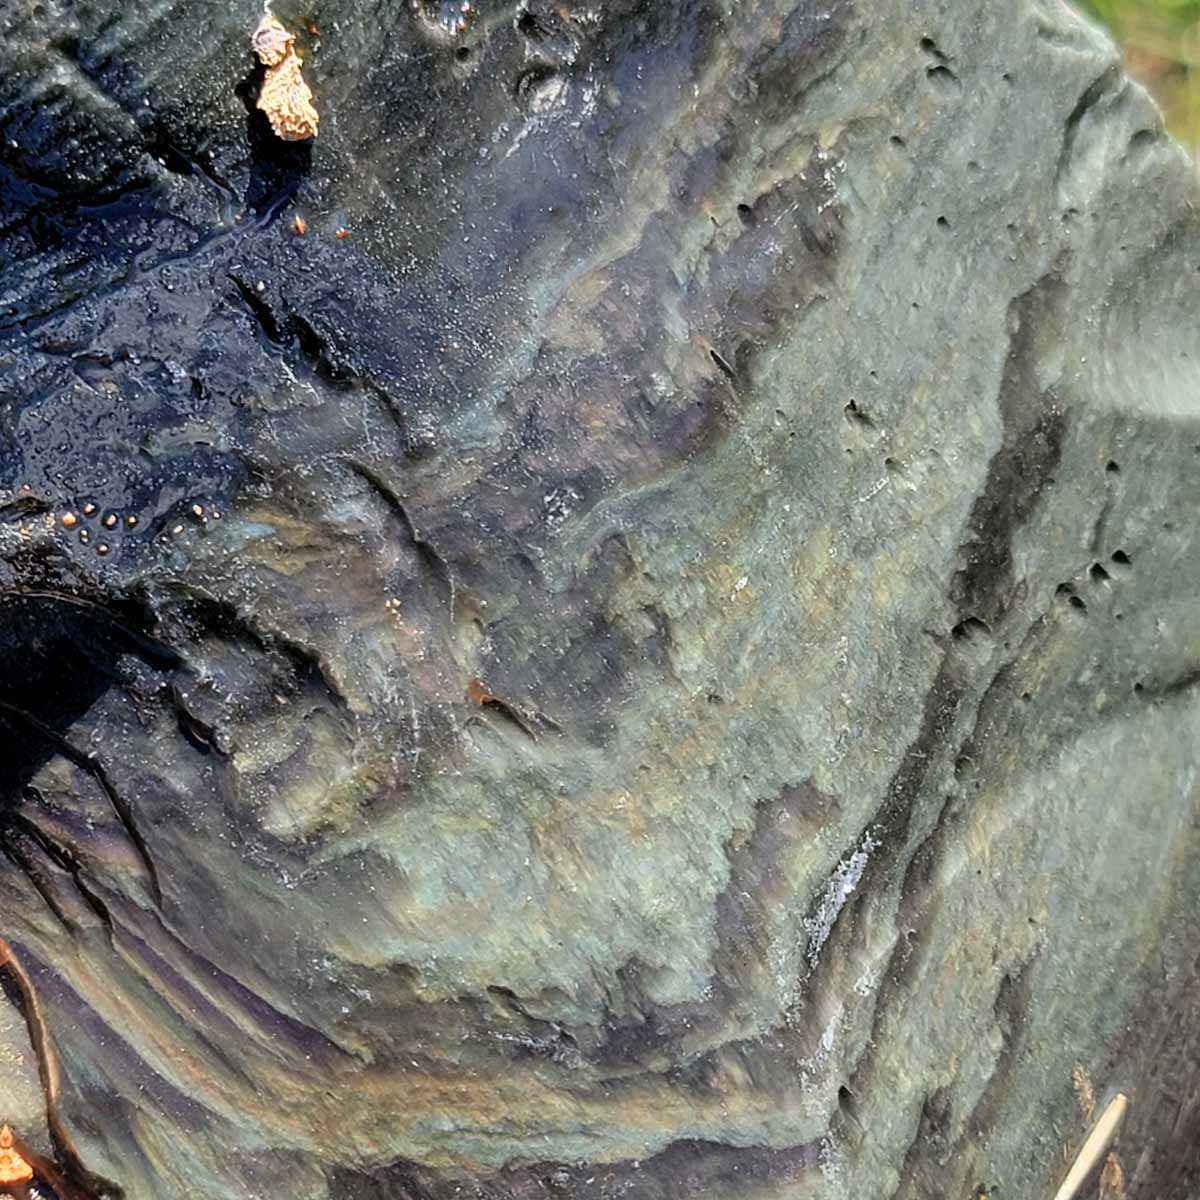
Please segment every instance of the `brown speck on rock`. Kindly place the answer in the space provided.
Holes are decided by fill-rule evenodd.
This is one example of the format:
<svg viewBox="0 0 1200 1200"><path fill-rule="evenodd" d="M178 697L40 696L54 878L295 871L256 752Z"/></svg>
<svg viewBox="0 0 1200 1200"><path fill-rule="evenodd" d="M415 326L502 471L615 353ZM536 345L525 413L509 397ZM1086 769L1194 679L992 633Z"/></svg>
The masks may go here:
<svg viewBox="0 0 1200 1200"><path fill-rule="evenodd" d="M61 515L61 522L63 526L68 528L72 527L77 523L78 519L73 512L67 512Z"/></svg>
<svg viewBox="0 0 1200 1200"><path fill-rule="evenodd" d="M92 516L97 510L97 505L93 503L89 502L84 505L82 510L85 516Z"/></svg>

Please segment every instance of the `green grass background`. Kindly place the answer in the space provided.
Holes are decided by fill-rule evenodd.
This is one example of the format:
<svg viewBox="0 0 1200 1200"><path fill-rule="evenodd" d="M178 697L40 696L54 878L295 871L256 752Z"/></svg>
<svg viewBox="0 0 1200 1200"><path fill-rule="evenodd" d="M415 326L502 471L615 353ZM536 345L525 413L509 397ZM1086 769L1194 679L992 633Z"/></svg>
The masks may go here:
<svg viewBox="0 0 1200 1200"><path fill-rule="evenodd" d="M1171 131L1196 155L1200 150L1200 0L1078 0L1079 7L1109 27L1124 49L1127 68L1151 90L1163 108Z"/></svg>

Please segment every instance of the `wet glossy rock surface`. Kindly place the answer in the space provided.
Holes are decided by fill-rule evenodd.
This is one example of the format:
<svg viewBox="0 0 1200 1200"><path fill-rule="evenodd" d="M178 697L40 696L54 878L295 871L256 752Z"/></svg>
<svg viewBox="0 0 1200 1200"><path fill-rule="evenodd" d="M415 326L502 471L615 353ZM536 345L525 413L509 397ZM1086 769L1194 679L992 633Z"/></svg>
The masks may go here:
<svg viewBox="0 0 1200 1200"><path fill-rule="evenodd" d="M10 5L0 51L0 740L0 930L33 989L4 986L36 1040L57 1160L76 1185L138 1197L797 1197L1050 1196L1088 1128L1087 1095L1132 1099L1118 1147L1127 1197L1185 1200L1200 1186L1194 1135L1200 1104L1196 505L1200 495L1196 177L1106 43L1057 4L656 3L277 7L298 37L322 119L319 139L285 147L255 110L254 5L55 3Z"/></svg>

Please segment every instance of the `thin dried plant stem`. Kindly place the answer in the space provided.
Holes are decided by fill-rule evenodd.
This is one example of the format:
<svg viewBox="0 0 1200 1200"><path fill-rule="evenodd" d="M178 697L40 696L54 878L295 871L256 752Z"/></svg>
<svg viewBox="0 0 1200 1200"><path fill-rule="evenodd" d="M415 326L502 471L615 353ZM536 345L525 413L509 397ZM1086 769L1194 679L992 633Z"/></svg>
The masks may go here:
<svg viewBox="0 0 1200 1200"><path fill-rule="evenodd" d="M1073 1200L1091 1173L1105 1156L1129 1105L1128 1097L1119 1092L1109 1104L1085 1141L1062 1184L1055 1195L1054 1200Z"/></svg>

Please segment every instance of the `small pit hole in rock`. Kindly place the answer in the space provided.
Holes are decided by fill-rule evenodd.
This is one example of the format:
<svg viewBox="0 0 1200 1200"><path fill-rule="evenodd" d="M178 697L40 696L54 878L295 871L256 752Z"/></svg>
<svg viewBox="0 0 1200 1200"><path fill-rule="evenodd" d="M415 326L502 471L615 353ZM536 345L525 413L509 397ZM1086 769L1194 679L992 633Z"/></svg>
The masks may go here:
<svg viewBox="0 0 1200 1200"><path fill-rule="evenodd" d="M843 410L847 420L868 427L872 427L874 423L869 414L861 408L853 397L845 406Z"/></svg>
<svg viewBox="0 0 1200 1200"><path fill-rule="evenodd" d="M514 93L518 101L531 105L536 101L538 94L549 87L556 74L555 68L543 64L532 66L522 72L515 86Z"/></svg>
<svg viewBox="0 0 1200 1200"><path fill-rule="evenodd" d="M1131 558L1127 552L1122 549L1117 549L1111 556L1111 561L1120 565L1125 566L1131 565Z"/></svg>
<svg viewBox="0 0 1200 1200"><path fill-rule="evenodd" d="M1091 579L1097 584L1102 583L1111 579L1109 572L1098 562L1092 565L1089 571Z"/></svg>
<svg viewBox="0 0 1200 1200"><path fill-rule="evenodd" d="M1073 595L1069 597L1068 603L1074 608L1082 612L1086 612L1086 604L1082 598L1076 595Z"/></svg>
<svg viewBox="0 0 1200 1200"><path fill-rule="evenodd" d="M961 91L961 85L957 75L945 65L940 64L926 69L926 75L931 85L940 90L948 93Z"/></svg>
<svg viewBox="0 0 1200 1200"><path fill-rule="evenodd" d="M990 627L982 620L973 616L968 616L954 626L951 631L952 638L956 641L963 641L979 636L988 636L991 632Z"/></svg>
<svg viewBox="0 0 1200 1200"><path fill-rule="evenodd" d="M714 349L710 349L709 353L713 362L724 375L732 382L736 383L737 379L736 373L732 365L721 355Z"/></svg>
<svg viewBox="0 0 1200 1200"><path fill-rule="evenodd" d="M950 226L948 219L944 216L939 216L936 221L936 224L939 229L945 230L949 230Z"/></svg>
<svg viewBox="0 0 1200 1200"><path fill-rule="evenodd" d="M949 56L944 53L933 39L927 36L921 38L919 42L919 47L921 51L933 59L938 63L944 63L949 61Z"/></svg>
<svg viewBox="0 0 1200 1200"><path fill-rule="evenodd" d="M1120 465L1114 460L1110 459L1106 464L1105 471L1112 476L1120 473Z"/></svg>

